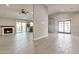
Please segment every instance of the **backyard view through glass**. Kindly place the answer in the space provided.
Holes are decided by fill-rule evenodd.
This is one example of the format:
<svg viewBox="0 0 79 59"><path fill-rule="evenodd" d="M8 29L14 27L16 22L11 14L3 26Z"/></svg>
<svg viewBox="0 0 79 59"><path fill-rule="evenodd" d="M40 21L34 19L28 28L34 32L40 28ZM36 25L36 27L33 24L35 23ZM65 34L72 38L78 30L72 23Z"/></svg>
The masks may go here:
<svg viewBox="0 0 79 59"><path fill-rule="evenodd" d="M70 33L70 21L60 21L58 22L59 28L59 32Z"/></svg>

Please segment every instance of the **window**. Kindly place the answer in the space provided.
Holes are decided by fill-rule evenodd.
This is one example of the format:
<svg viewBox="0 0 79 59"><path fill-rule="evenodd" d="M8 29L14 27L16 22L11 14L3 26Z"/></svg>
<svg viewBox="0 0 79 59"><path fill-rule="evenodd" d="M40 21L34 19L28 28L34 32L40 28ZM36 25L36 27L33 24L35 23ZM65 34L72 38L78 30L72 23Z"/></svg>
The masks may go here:
<svg viewBox="0 0 79 59"><path fill-rule="evenodd" d="M59 23L59 32L71 33L70 32L70 21L59 21L58 25Z"/></svg>

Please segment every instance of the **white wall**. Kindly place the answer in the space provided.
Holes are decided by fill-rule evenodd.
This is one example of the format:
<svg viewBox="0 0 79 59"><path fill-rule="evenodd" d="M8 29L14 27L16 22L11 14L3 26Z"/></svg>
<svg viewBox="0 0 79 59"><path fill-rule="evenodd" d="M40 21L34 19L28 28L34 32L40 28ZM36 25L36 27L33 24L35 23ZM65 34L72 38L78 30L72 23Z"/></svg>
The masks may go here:
<svg viewBox="0 0 79 59"><path fill-rule="evenodd" d="M16 23L14 22L17 21L12 19L6 18L0 18L0 26L4 25L2 26L10 25L15 26Z"/></svg>
<svg viewBox="0 0 79 59"><path fill-rule="evenodd" d="M55 31L55 20L54 19L49 17L48 22L48 33L54 33Z"/></svg>
<svg viewBox="0 0 79 59"><path fill-rule="evenodd" d="M43 5L42 5L36 4L38 5L34 5L34 40L35 40L49 36L48 35L48 12L47 8Z"/></svg>
<svg viewBox="0 0 79 59"><path fill-rule="evenodd" d="M16 20L11 19L7 18L0 18L0 26L14 26L16 25ZM1 34L1 27L0 28L0 36Z"/></svg>
<svg viewBox="0 0 79 59"><path fill-rule="evenodd" d="M72 22L71 25L72 23L71 29L72 27L72 34L76 36L79 36L79 13L74 13L73 17L72 18Z"/></svg>

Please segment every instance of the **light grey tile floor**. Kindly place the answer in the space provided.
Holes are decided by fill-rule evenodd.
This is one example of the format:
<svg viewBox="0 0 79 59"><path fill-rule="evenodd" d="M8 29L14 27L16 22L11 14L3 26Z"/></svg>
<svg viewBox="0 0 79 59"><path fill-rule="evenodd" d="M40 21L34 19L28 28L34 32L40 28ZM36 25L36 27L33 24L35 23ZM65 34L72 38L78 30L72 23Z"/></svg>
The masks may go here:
<svg viewBox="0 0 79 59"><path fill-rule="evenodd" d="M12 35L0 36L0 53L1 53L5 54L3 53L7 54L6 53L10 54L11 53L18 53L16 54L23 53L33 53L33 34L31 33L16 33L18 34Z"/></svg>
<svg viewBox="0 0 79 59"><path fill-rule="evenodd" d="M53 33L49 33L49 37L44 38L42 39L36 40L34 41L35 47L34 45L35 51L35 53L38 54L38 53L41 54L70 54L75 53L73 54L79 53L79 37L78 36L74 36L70 34L62 34L58 33L60 34L56 33L52 34Z"/></svg>

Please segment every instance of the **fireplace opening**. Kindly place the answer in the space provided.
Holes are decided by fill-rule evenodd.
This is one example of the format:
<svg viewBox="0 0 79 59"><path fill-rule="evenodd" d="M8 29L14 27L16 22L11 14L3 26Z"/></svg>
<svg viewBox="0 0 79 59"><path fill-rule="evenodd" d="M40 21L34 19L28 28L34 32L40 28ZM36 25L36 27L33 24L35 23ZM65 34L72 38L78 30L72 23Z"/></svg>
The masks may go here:
<svg viewBox="0 0 79 59"><path fill-rule="evenodd" d="M4 28L4 34L6 34L13 33L13 29L11 28Z"/></svg>

